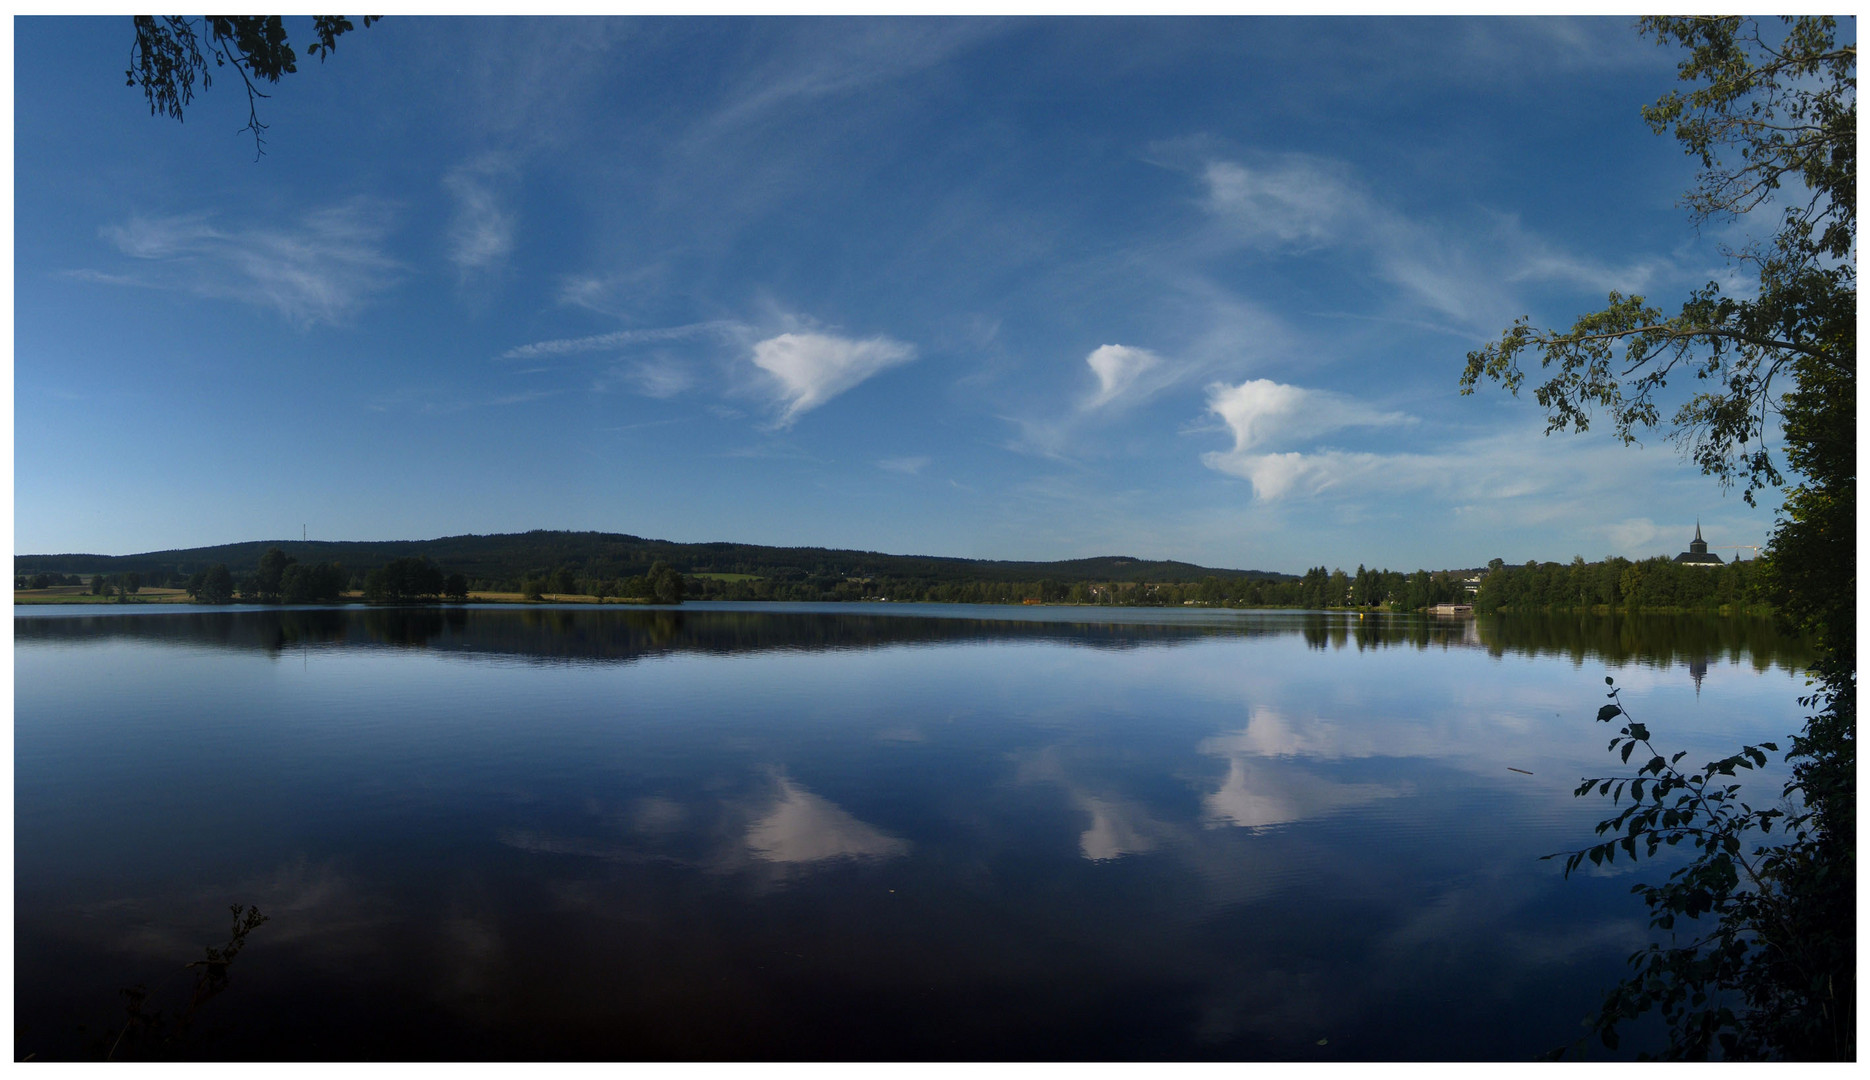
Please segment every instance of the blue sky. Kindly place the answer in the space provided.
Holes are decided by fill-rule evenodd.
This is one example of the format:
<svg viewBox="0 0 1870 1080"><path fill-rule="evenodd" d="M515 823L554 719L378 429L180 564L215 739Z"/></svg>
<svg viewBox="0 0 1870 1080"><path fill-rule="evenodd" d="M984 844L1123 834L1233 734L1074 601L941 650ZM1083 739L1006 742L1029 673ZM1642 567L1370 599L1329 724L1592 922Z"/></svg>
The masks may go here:
<svg viewBox="0 0 1870 1080"><path fill-rule="evenodd" d="M344 38L330 63L306 62L262 103L268 153L255 163L239 83L228 73L197 97L183 124L155 117L122 77L132 38L128 18L15 21L15 550L125 552L273 538L400 539L547 528L1015 560L1119 554L1295 572L1317 564L1413 569L1682 551L1698 518L1711 544L1764 544L1776 499L1755 510L1703 477L1660 437L1626 448L1605 432L1545 437L1538 407L1493 389L1457 396L1464 355L1521 316L1564 325L1618 288L1669 302L1708 280L1735 281L1719 250L1747 235L1741 225L1694 230L1676 203L1695 165L1637 113L1674 84L1675 54L1635 35L1627 20L508 20L392 18Z"/></svg>

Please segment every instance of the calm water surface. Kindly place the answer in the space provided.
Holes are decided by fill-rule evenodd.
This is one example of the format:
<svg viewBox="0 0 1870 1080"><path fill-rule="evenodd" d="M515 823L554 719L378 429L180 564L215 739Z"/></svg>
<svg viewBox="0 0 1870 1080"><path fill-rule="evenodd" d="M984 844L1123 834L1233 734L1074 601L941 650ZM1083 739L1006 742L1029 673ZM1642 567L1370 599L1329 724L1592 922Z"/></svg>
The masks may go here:
<svg viewBox="0 0 1870 1080"><path fill-rule="evenodd" d="M125 1022L120 988L142 983L172 1015L189 997L187 963L227 938L228 904L256 904L269 916L173 1054L240 1058L1522 1059L1567 1042L1648 931L1629 884L1666 875L1667 863L1603 869L1568 881L1538 855L1581 844L1607 805L1570 797L1578 776L1608 772L1610 728L1592 721L1609 673L1660 743L1710 756L1796 728L1802 652L1758 622L1611 617L1449 621L1294 613L868 605L693 605L680 609L15 610L15 1057L101 1058ZM1783 774L1754 781L1768 803Z"/></svg>

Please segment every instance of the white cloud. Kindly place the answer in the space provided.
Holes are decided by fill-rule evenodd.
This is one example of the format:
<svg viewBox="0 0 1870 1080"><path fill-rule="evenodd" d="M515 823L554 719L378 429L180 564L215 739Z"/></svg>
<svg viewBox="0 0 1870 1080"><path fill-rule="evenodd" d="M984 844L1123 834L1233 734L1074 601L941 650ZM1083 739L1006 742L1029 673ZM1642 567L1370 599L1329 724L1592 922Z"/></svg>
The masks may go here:
<svg viewBox="0 0 1870 1080"><path fill-rule="evenodd" d="M1235 451L1231 453L1210 453L1203 456L1203 462L1211 468L1247 479L1252 483L1257 497L1264 500L1278 500L1296 491L1304 495L1316 496L1335 488L1349 488L1359 481L1372 478L1385 467L1393 470L1398 463L1395 456L1385 457L1367 453L1354 454L1334 451L1306 454L1296 452L1254 454Z"/></svg>
<svg viewBox="0 0 1870 1080"><path fill-rule="evenodd" d="M1235 386L1215 384L1208 388L1208 408L1222 418L1233 433L1235 453L1258 448L1274 442L1288 442L1313 438L1326 433L1352 426L1393 426L1414 422L1404 413L1378 411L1342 394L1277 383L1267 379L1252 379Z"/></svg>
<svg viewBox="0 0 1870 1080"><path fill-rule="evenodd" d="M882 336L859 341L816 333L785 333L754 344L752 361L775 380L778 400L784 407L778 423L785 427L801 415L886 369L915 359L914 347Z"/></svg>
<svg viewBox="0 0 1870 1080"><path fill-rule="evenodd" d="M382 250L390 219L382 206L361 199L305 213L292 226L222 229L206 214L131 219L122 225L104 227L100 233L127 257L163 265L156 276L129 275L136 283L185 290L205 297L222 298L269 308L302 325L342 322L395 283L402 267ZM89 280L105 281L106 275L86 275Z"/></svg>
<svg viewBox="0 0 1870 1080"><path fill-rule="evenodd" d="M1280 318L1270 310L1234 296L1200 276L1177 273L1170 280L1176 296L1176 322L1187 333L1173 354L1128 345L1106 344L1086 355L1085 363L1096 382L1062 409L1058 392L1045 392L1028 411L1000 412L996 417L1018 427L1018 435L1004 445L1014 452L1073 462L1135 451L1135 441L1110 437L1109 429L1122 420L1128 408L1202 381L1234 375L1241 370L1276 366L1303 347Z"/></svg>
<svg viewBox="0 0 1870 1080"><path fill-rule="evenodd" d="M1087 401L1085 408L1099 408L1111 402L1131 388L1141 374L1162 366L1162 358L1149 350L1118 344L1106 344L1087 354L1086 362L1098 379L1099 387L1097 393Z"/></svg>
<svg viewBox="0 0 1870 1080"><path fill-rule="evenodd" d="M457 168L444 177L443 183L455 200L455 211L448 233L450 257L462 275L491 270L504 261L514 247L514 217L502 208L496 187L510 175L511 170L496 159L487 158L473 164Z"/></svg>
<svg viewBox="0 0 1870 1080"><path fill-rule="evenodd" d="M1222 417L1235 438L1233 449L1202 454L1201 461L1209 468L1250 481L1259 500L1329 496L1340 499L1426 491L1449 502L1459 514L1507 517L1516 527L1578 519L1598 511L1606 497L1638 485L1663 485L1672 479L1696 485L1706 481L1684 474L1680 460L1666 449L1626 447L1610 439L1542 434L1542 422L1529 415L1522 424L1487 435L1451 440L1431 448L1400 452L1359 452L1315 444L1319 437L1346 427L1415 424L1414 417L1375 409L1338 394L1252 379L1236 387L1210 386L1209 409ZM1645 524L1639 520L1606 532L1619 546L1642 542Z"/></svg>

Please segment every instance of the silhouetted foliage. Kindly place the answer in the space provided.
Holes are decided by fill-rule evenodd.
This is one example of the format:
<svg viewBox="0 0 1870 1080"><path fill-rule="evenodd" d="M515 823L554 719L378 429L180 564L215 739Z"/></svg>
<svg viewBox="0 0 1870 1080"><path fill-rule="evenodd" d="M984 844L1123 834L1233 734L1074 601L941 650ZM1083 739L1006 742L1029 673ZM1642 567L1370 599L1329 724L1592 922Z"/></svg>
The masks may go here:
<svg viewBox="0 0 1870 1080"><path fill-rule="evenodd" d="M426 558L405 558L394 560L387 565L371 571L365 576L364 599L372 603L398 602L439 597L443 592L445 580L441 571Z"/></svg>
<svg viewBox="0 0 1870 1080"><path fill-rule="evenodd" d="M1784 463L1799 480L1787 491L1760 582L1790 625L1814 641L1814 692L1798 701L1810 714L1786 757L1793 765L1780 837L1743 852L1754 831L1767 835L1782 811L1753 811L1713 778L1764 763L1763 750L1752 746L1691 776L1655 754L1636 776L1587 781L1578 792L1630 793L1639 803L1599 827L1625 836L1582 851L1595 861L1692 837L1697 854L1662 887L1639 886L1658 930L1674 932L1677 917L1709 920L1692 940L1655 946L1631 958L1637 973L1614 990L1592 1023L1610 1046L1618 1023L1656 1008L1670 1026L1672 1056L1705 1057L1716 1047L1731 1058L1855 1059L1855 1024L1855 45L1838 43L1831 17L1786 17L1780 34L1763 35L1758 21L1738 17L1650 17L1642 30L1689 50L1677 71L1693 90L1667 94L1643 114L1657 133L1669 129L1704 169L1686 201L1697 223L1742 217L1795 187L1770 244L1752 244L1732 256L1759 277L1752 299L1729 298L1714 282L1692 294L1677 317L1613 292L1608 309L1581 318L1570 332L1532 332L1523 318L1496 343L1469 354L1462 392L1485 376L1518 390L1520 353L1536 349L1559 373L1535 391L1551 430L1587 428L1592 407L1605 408L1625 442L1661 419L1653 400L1678 366L1716 385L1678 408L1672 433L1722 485L1742 479L1745 497L1785 479L1764 440L1777 418L1785 439ZM1631 722L1611 748L1649 748L1647 729ZM1621 701L1600 713L1603 720L1622 714Z"/></svg>
<svg viewBox="0 0 1870 1080"><path fill-rule="evenodd" d="M269 548L261 558L251 581L251 591L243 589L248 598L265 602L279 602L282 580L286 568L297 562L276 546Z"/></svg>
<svg viewBox="0 0 1870 1080"><path fill-rule="evenodd" d="M1669 1058L1705 1060L1717 1046L1727 1059L1851 1060L1854 1056L1855 938L1849 891L1830 879L1839 870L1818 833L1826 827L1824 812L1807 802L1802 810L1756 809L1740 798L1741 785L1721 781L1762 766L1779 745L1766 741L1692 770L1680 767L1685 750L1666 758L1653 747L1648 727L1630 717L1610 676L1610 703L1599 708L1598 721L1627 720L1609 746L1626 765L1641 750L1635 775L1585 778L1574 795L1597 794L1631 802L1595 830L1609 839L1563 855L1567 877L1587 859L1594 865L1614 863L1619 851L1632 861L1686 841L1695 854L1661 885L1634 884L1650 910L1650 926L1669 935L1667 944L1655 942L1628 958L1636 974L1616 987L1587 1025L1608 1048L1619 1046L1618 1026L1651 1010L1658 1010L1670 1029ZM1803 789L1796 775L1783 792L1790 801ZM1782 837L1768 840L1777 825Z"/></svg>
<svg viewBox="0 0 1870 1080"><path fill-rule="evenodd" d="M241 130L253 133L257 155L263 154L265 125L257 115L258 100L269 96L256 87L255 80L276 84L283 75L297 72L297 56L288 39L282 16L135 16L131 66L125 71L127 86L143 88L152 115L166 115L182 121L185 107L192 102L197 78L204 89L212 85L212 70L230 66L240 76L247 91L250 120ZM305 51L323 61L335 48L337 38L355 28L349 19L341 16L313 16L314 41ZM364 16L361 21L366 28L381 16Z"/></svg>
<svg viewBox="0 0 1870 1080"><path fill-rule="evenodd" d="M684 585L682 576L670 566L660 563L653 567L648 577L652 597L657 604L678 605L682 603L684 596Z"/></svg>
<svg viewBox="0 0 1870 1080"><path fill-rule="evenodd" d="M324 563L307 566L295 562L288 565L280 576L279 601L289 604L338 601L349 579L349 575L341 565Z"/></svg>
<svg viewBox="0 0 1870 1080"><path fill-rule="evenodd" d="M226 604L232 601L234 593L234 584L232 574L224 563L216 563L203 573L201 581L191 592L199 602L210 604Z"/></svg>
<svg viewBox="0 0 1870 1080"><path fill-rule="evenodd" d="M1651 17L1640 21L1644 33L1688 49L1678 75L1695 89L1669 92L1642 113L1657 134L1670 130L1704 169L1685 201L1697 225L1736 219L1783 196L1788 182L1798 187L1785 202L1779 231L1770 244L1750 244L1730 256L1759 280L1752 298L1729 297L1715 281L1695 291L1673 317L1637 296L1610 293L1606 309L1580 317L1569 331L1534 330L1523 317L1495 343L1469 353L1460 385L1469 394L1482 379L1498 381L1515 394L1524 382L1520 356L1533 353L1558 372L1534 390L1549 419L1547 430L1587 430L1594 409L1602 409L1625 444L1662 422L1656 399L1672 377L1687 374L1716 388L1694 395L1675 411L1668 431L1707 473L1726 485L1738 479L1749 504L1756 489L1781 485L1783 477L1765 440L1781 403L1780 379L1801 388L1836 378L1855 380L1855 46L1837 43L1833 17L1785 18L1781 35L1764 35L1755 19Z"/></svg>
<svg viewBox="0 0 1870 1080"><path fill-rule="evenodd" d="M161 1059L189 1055L192 1024L201 1008L230 985L229 968L244 947L248 935L269 920L256 906L244 909L238 903L230 907L233 919L227 943L219 948L207 946L205 958L187 964L184 969L196 972L190 999L174 1017L165 1017L161 1009L148 1008L153 994L142 983L120 991L126 1002L127 1021L105 1054L106 1060L133 1059Z"/></svg>

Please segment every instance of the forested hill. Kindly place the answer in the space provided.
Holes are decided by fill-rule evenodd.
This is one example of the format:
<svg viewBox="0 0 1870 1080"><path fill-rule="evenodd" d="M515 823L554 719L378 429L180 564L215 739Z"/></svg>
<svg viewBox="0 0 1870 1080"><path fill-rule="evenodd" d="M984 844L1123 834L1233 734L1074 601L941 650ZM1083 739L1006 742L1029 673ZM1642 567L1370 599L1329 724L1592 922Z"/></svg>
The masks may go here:
<svg viewBox="0 0 1870 1080"><path fill-rule="evenodd" d="M337 563L353 573L367 572L399 558L426 557L447 572L461 572L482 588L567 569L584 578L624 578L642 575L659 560L688 575L748 575L777 582L879 578L939 583L1032 581L1158 583L1199 581L1205 578L1293 580L1293 575L1261 571L1208 568L1186 563L1111 556L1049 562L1022 562L897 555L817 548L785 548L733 543L686 544L599 532L534 531L520 534L468 535L416 541L259 541L120 556L85 554L23 555L15 557L15 574L54 573L85 575L136 572L151 581L187 575L221 562L236 576L256 570L263 552L275 545L302 564Z"/></svg>

